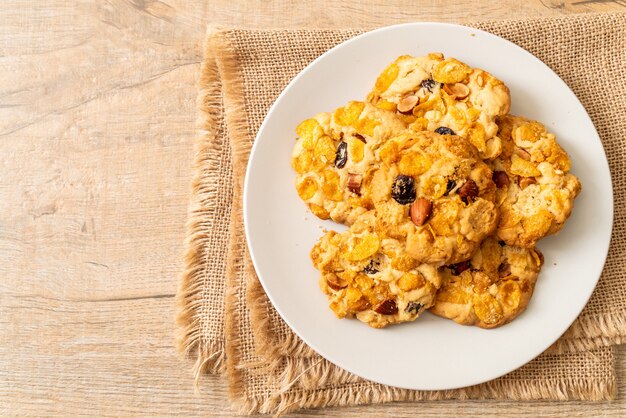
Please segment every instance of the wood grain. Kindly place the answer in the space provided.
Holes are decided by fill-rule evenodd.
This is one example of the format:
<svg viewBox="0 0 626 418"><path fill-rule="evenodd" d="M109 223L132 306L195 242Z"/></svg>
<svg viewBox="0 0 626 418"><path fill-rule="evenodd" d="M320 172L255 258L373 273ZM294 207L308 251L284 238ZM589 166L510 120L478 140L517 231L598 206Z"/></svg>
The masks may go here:
<svg viewBox="0 0 626 418"><path fill-rule="evenodd" d="M180 360L174 349L174 296L179 272L193 153L196 90L202 38L208 22L256 28L316 26L321 27L369 27L415 20L444 20L554 15L578 12L626 10L624 1L504 1L499 3L483 0L402 2L292 1L174 0L47 1L5 0L0 5L0 254L0 414L7 416L81 415L92 416L148 415L231 416L223 380L206 376L200 394L194 393L189 361ZM304 416L412 416L417 413L435 416L468 415L494 416L511 415L623 416L626 409L626 347L618 352L619 400L609 403L581 403L437 402L370 406L305 412Z"/></svg>

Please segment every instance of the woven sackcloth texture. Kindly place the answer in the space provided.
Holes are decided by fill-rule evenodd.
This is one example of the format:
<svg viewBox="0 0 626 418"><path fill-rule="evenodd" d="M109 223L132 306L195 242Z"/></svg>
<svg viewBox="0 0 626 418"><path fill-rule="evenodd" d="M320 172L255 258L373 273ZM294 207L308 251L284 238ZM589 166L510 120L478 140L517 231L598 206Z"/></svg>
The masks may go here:
<svg viewBox="0 0 626 418"><path fill-rule="evenodd" d="M590 114L604 143L613 177L616 206L614 232L608 260L600 282L589 304L567 333L546 353L524 367L492 382L460 390L436 392L416 392L381 386L355 377L320 358L298 339L282 321L270 304L257 279L247 253L241 216L241 194L248 154L258 128L270 105L288 82L312 60L333 46L359 33L351 30L264 31L210 30L207 37L199 100L201 133L197 142L196 174L189 213L186 267L179 291L180 349L196 358L195 374L226 369L230 382L230 394L242 412L270 412L309 407L403 400L465 398L554 399L606 399L614 396L615 384L612 344L622 343L626 334L626 268L620 262L626 251L626 210L620 204L626 196L625 171L626 119L625 38L626 17L621 15L589 15L550 19L465 23L509 39L536 55L557 72L575 92Z"/></svg>

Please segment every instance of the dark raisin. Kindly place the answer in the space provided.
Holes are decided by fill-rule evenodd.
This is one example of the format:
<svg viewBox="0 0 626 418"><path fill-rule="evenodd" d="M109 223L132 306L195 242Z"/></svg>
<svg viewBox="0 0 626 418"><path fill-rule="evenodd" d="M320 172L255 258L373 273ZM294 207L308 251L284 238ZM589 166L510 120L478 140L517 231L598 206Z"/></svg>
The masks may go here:
<svg viewBox="0 0 626 418"><path fill-rule="evenodd" d="M501 247L503 247L507 244L502 240L499 240L498 243Z"/></svg>
<svg viewBox="0 0 626 418"><path fill-rule="evenodd" d="M379 272L380 262L376 260L372 259L367 265L364 269L363 272L367 274L375 274Z"/></svg>
<svg viewBox="0 0 626 418"><path fill-rule="evenodd" d="M467 270L470 266L470 264L469 260L465 261L447 266L452 272L452 274L456 276L460 275L463 271Z"/></svg>
<svg viewBox="0 0 626 418"><path fill-rule="evenodd" d="M510 182L510 180L506 172L502 171L494 171L492 177L492 179L496 185L497 188L503 188L509 186Z"/></svg>
<svg viewBox="0 0 626 418"><path fill-rule="evenodd" d="M444 126L436 128L434 132L441 135L455 135L455 132L449 128L447 127L442 127Z"/></svg>
<svg viewBox="0 0 626 418"><path fill-rule="evenodd" d="M343 168L345 165L347 161L348 154L347 149L347 143L342 141L343 142L340 142L336 152L335 165L335 167L339 168Z"/></svg>
<svg viewBox="0 0 626 418"><path fill-rule="evenodd" d="M404 175L397 176L392 185L391 192L392 196L398 203L403 204L408 204L413 202L416 198L416 194L414 180L412 177Z"/></svg>
<svg viewBox="0 0 626 418"><path fill-rule="evenodd" d="M456 181L454 180L448 180L446 187L446 192L445 190L444 196L448 196L451 191L456 187Z"/></svg>
<svg viewBox="0 0 626 418"><path fill-rule="evenodd" d="M354 133L353 136L359 140L364 143L367 143L365 137L362 135L358 133Z"/></svg>
<svg viewBox="0 0 626 418"><path fill-rule="evenodd" d="M423 305L421 303L412 301L411 302L410 301L405 309L405 311L411 314L418 314L419 312L423 307Z"/></svg>
<svg viewBox="0 0 626 418"><path fill-rule="evenodd" d="M431 78L424 80L421 83L421 87L428 91L432 93L433 91L440 83L436 82Z"/></svg>
<svg viewBox="0 0 626 418"><path fill-rule="evenodd" d="M392 315L398 312L397 304L396 304L395 300L391 299L388 299L383 302L375 308L375 311L380 314L387 315Z"/></svg>
<svg viewBox="0 0 626 418"><path fill-rule="evenodd" d="M466 204L473 201L478 196L479 192L478 186L476 184L473 180L469 179L457 190L458 195L460 196L462 201Z"/></svg>

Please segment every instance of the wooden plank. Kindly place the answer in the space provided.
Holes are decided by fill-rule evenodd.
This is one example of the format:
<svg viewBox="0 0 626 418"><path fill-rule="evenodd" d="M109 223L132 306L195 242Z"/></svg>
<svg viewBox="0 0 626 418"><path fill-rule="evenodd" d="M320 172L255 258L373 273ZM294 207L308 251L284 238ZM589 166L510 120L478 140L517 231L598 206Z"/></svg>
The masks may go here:
<svg viewBox="0 0 626 418"><path fill-rule="evenodd" d="M0 368L0 414L20 416L69 415L147 415L230 416L224 382L216 377L203 378L201 394L194 394L189 361L180 360L174 349L174 296L177 286L193 154L196 88L203 35L208 22L256 28L315 26L319 27L374 26L416 20L446 20L551 15L576 12L624 10L624 2L536 1L423 1L418 8L410 2L304 0L296 5L288 1L118 1L90 2L7 0L0 3L0 141L0 278ZM440 402L419 404L419 412L441 417L463 413L493 416L555 414L587 416L600 410L609 417L624 414L626 386L620 382L620 398L614 403L577 403ZM307 416L413 416L417 409L414 403L311 411ZM626 376L626 348L618 349L618 374Z"/></svg>

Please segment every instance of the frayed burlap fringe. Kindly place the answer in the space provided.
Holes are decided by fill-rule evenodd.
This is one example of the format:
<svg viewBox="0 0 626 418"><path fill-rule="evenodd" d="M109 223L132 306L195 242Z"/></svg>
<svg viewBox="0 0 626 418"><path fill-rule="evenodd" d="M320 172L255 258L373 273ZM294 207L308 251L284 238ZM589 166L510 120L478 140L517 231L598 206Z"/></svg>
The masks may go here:
<svg viewBox="0 0 626 418"><path fill-rule="evenodd" d="M285 356L301 358L313 357L316 353L307 345L293 332L288 333L285 338L279 338L274 331L269 313L272 309L267 305L271 303L267 297L262 286L251 263L248 270L248 280L246 296L247 303L250 311L250 320L254 337L256 353L264 360L259 361L258 364L254 363L247 365L259 372L266 372L276 369Z"/></svg>
<svg viewBox="0 0 626 418"><path fill-rule="evenodd" d="M600 347L615 345L626 343L626 336L623 334L626 329L626 313L609 313L597 315L593 317L579 317L559 340L549 348L549 353L560 353L587 351Z"/></svg>
<svg viewBox="0 0 626 418"><path fill-rule="evenodd" d="M585 379L578 378L570 380L548 381L540 383L503 380L495 380L479 385L450 391L413 391L380 385L364 385L360 387L352 383L313 391L307 390L294 390L289 393L285 393L291 386L280 390L268 397L262 396L236 399L237 412L248 414L252 411L281 415L298 409L355 405L375 403L453 400L475 400L498 399L505 393L510 394L509 399L515 401L539 400L548 398L557 400L584 399L599 401L608 399L606 394L611 394L610 398L614 397L617 389L616 381L600 382L591 382Z"/></svg>
<svg viewBox="0 0 626 418"><path fill-rule="evenodd" d="M215 47L210 41L216 39L216 30L209 29L204 60L201 69L200 89L197 99L197 104L200 111L197 123L200 129L199 137L196 143L195 177L192 183L192 196L188 212L185 266L181 279L177 299L179 310L177 320L179 331L177 340L179 351L187 356L196 356L196 362L193 368L196 384L203 373L218 373L224 371L225 355L223 338L208 341L203 334L203 321L207 321L207 313L202 309L202 302L206 297L207 241L212 229L216 210L215 196L220 192L214 182L210 181L220 169L220 156L224 151L217 141L217 129L222 107L220 79L214 55Z"/></svg>
<svg viewBox="0 0 626 418"><path fill-rule="evenodd" d="M240 285L237 279L239 272L244 269L246 264L252 264L246 247L243 226L243 215L242 198L237 198L232 201L230 232L231 236L227 259L227 270L225 300L225 335L229 336L225 339L226 357L226 366L229 379L228 395L231 401L236 404L245 398L245 384L240 366L240 357L238 348L241 344L242 335L238 331L237 327L240 321L239 314L236 308L242 302L238 300ZM251 141L246 140L249 127L246 119L245 105L243 99L243 81L235 52L227 36L211 36L211 43L215 51L218 72L222 82L222 92L225 112L224 116L229 132L229 136L233 158L233 196L243 196L243 188L246 168L246 164L251 147ZM245 256L241 257L242 252Z"/></svg>
<svg viewBox="0 0 626 418"><path fill-rule="evenodd" d="M263 370L273 369L284 356L304 358L310 358L317 354L294 333L279 337L274 330L267 306L269 302L258 280L250 284L247 290L247 301L250 308L251 319L255 340L257 354L265 358L258 366ZM549 354L561 354L593 350L598 348L622 344L626 343L624 332L626 328L626 314L622 313L597 314L593 317L579 317L565 333L551 346L545 352ZM255 274L253 269L249 274ZM256 367L254 363L249 367Z"/></svg>

